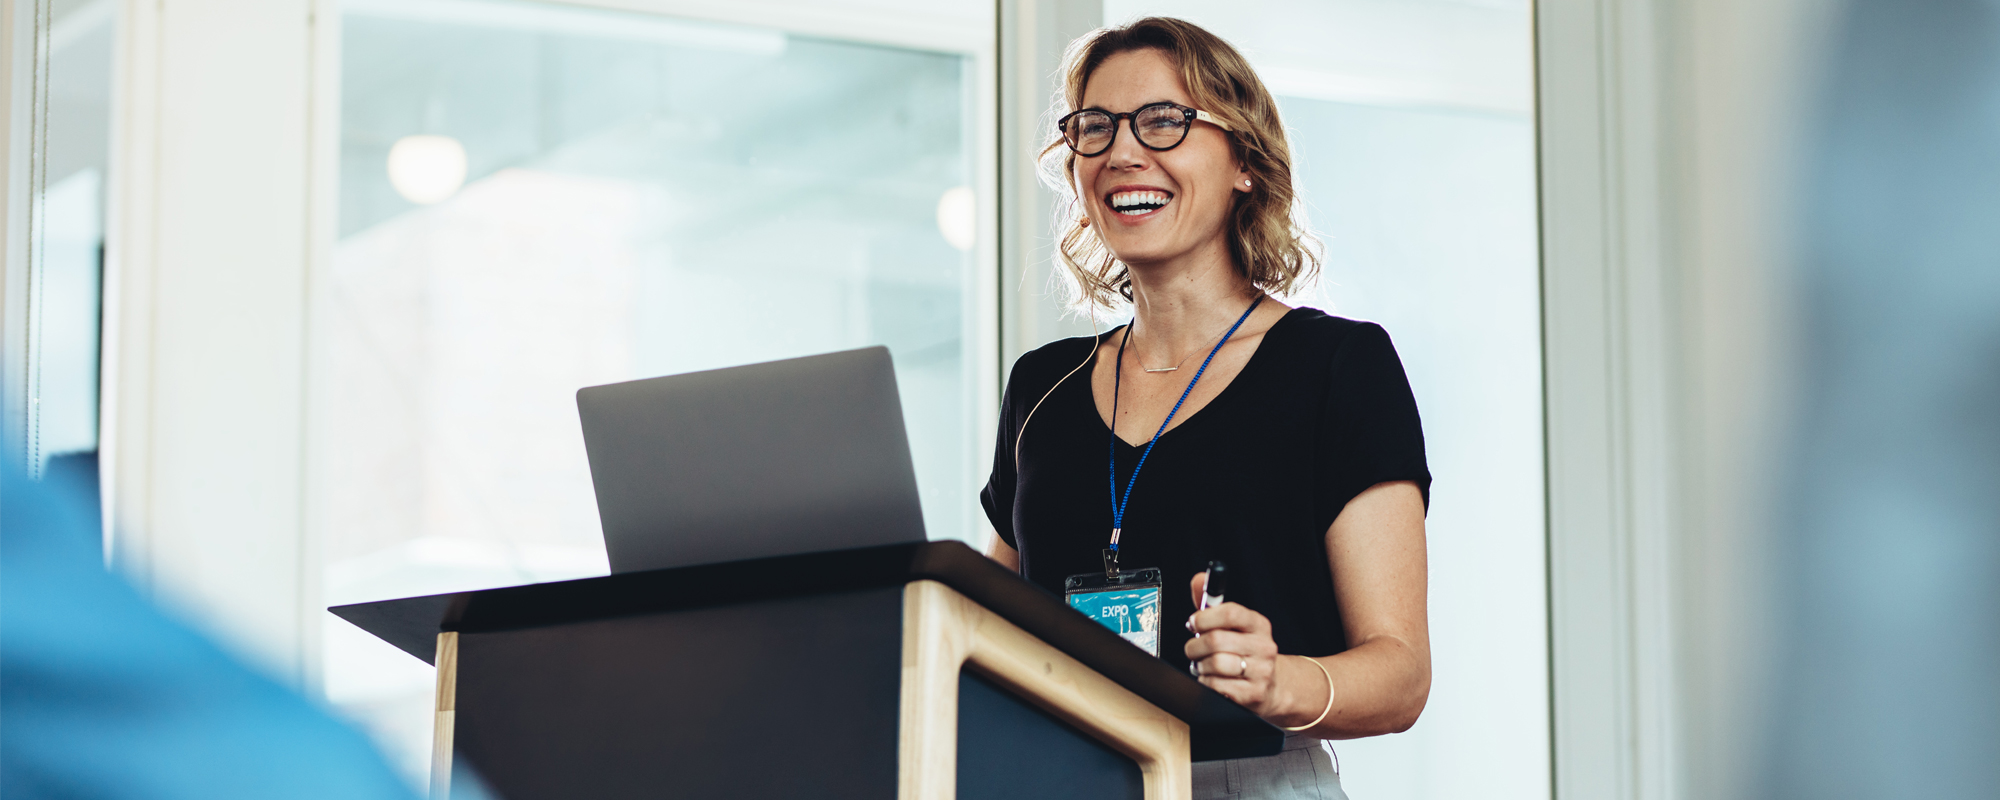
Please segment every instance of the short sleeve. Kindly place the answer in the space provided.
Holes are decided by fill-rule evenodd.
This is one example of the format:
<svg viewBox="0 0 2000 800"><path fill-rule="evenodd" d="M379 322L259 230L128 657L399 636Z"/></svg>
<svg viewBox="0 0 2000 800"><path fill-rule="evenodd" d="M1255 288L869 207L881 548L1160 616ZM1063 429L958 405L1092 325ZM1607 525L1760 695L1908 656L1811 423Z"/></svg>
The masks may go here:
<svg viewBox="0 0 2000 800"><path fill-rule="evenodd" d="M1336 346L1329 367L1330 388L1322 421L1319 471L1328 493L1322 515L1328 527L1348 502L1367 489L1380 483L1410 480L1418 486L1428 509L1431 484L1419 411L1405 371L1386 330L1374 323L1362 323L1350 331Z"/></svg>
<svg viewBox="0 0 2000 800"><path fill-rule="evenodd" d="M1015 459L1016 402L1015 391L1019 383L1020 368L1018 361L1003 393L994 448L994 462L988 482L979 494L980 503L991 525L1000 538L1013 548L1020 549L1013 529L1013 509L1017 478Z"/></svg>

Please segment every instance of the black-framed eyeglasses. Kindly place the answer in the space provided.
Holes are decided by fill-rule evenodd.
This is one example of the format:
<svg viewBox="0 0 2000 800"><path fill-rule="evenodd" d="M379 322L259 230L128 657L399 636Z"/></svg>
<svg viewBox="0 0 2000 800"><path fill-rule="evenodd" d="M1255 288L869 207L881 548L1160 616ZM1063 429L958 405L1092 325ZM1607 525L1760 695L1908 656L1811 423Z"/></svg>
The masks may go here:
<svg viewBox="0 0 2000 800"><path fill-rule="evenodd" d="M1159 151L1171 150L1184 142L1195 121L1206 121L1226 131L1234 129L1206 112L1171 102L1158 102L1145 105L1129 113L1115 113L1099 109L1085 109L1070 113L1057 121L1059 132L1069 147L1079 156L1092 157L1107 151L1115 141L1120 121L1129 119L1134 133L1140 143L1149 149Z"/></svg>

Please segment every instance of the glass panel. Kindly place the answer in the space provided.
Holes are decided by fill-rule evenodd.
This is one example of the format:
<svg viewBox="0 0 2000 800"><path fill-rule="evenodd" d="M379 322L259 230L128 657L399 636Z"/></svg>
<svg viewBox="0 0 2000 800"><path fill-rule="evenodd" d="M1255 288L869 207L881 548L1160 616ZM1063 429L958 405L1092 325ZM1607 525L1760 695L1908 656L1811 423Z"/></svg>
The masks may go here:
<svg viewBox="0 0 2000 800"><path fill-rule="evenodd" d="M1538 225L1530 18L1527 0L1383 3L1366 0L1275 0L1252 5L1196 0L1107 0L1107 23L1149 14L1178 16L1203 25L1243 50L1278 97L1294 148L1301 194L1327 252L1321 283L1293 302L1381 323L1394 337L1422 411L1429 459L1436 479L1428 521L1434 682L1429 704L1417 725L1405 734L1335 743L1349 795L1370 798L1548 798L1549 776Z"/></svg>
<svg viewBox="0 0 2000 800"><path fill-rule="evenodd" d="M605 573L606 563L573 397L582 386L886 343L894 355L930 536L969 539L975 534L972 316L971 65L966 56L799 37L776 31L540 4L396 1L347 4L343 22L338 243L317 289L312 389L314 514L326 561L325 598L329 604ZM415 774L426 768L430 719L429 669L340 621L327 618L326 693L377 731Z"/></svg>
<svg viewBox="0 0 2000 800"><path fill-rule="evenodd" d="M33 476L62 471L89 488L97 484L105 214L104 191L109 156L114 4L59 0L48 5L46 38L36 38L47 64L38 66L37 89L46 105L34 110L33 135L37 143L28 177L32 208L25 263L14 265L26 302L23 309L24 330L16 340L25 358L4 358L22 369L20 382L8 381L6 403L10 410L9 439L18 430L21 461Z"/></svg>
<svg viewBox="0 0 2000 800"><path fill-rule="evenodd" d="M1548 798L1546 621L1539 283L1534 134L1528 118L1376 107L1287 97L1280 100L1301 158L1303 193L1327 245L1326 271L1316 297L1301 300L1334 313L1379 321L1393 335L1422 410L1429 461L1436 479L1428 520L1434 684L1425 714L1409 733L1336 744L1350 770L1342 779L1354 795L1375 798Z"/></svg>

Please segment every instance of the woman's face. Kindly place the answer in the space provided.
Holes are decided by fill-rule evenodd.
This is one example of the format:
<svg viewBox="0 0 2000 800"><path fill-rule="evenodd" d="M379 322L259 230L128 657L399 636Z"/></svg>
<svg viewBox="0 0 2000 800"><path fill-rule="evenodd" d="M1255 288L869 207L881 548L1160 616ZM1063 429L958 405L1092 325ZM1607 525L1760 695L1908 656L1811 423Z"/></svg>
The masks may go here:
<svg viewBox="0 0 2000 800"><path fill-rule="evenodd" d="M1236 164L1226 132L1208 122L1197 122L1180 145L1168 151L1153 151L1139 143L1127 120L1120 120L1114 144L1098 156L1074 158L1074 180L1091 225L1118 259L1137 268L1171 261L1212 246L1226 254L1226 223L1235 192L1247 191L1248 175ZM1087 80L1082 107L1127 114L1146 104L1167 101L1198 108L1186 90L1173 63L1158 49L1121 52L1106 59Z"/></svg>

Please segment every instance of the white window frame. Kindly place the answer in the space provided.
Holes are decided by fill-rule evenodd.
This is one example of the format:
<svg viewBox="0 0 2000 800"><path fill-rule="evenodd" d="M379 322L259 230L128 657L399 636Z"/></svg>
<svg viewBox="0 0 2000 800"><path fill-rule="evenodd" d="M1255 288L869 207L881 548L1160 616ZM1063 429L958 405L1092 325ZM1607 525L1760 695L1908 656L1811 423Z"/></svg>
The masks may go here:
<svg viewBox="0 0 2000 800"><path fill-rule="evenodd" d="M1556 797L1631 800L1674 797L1674 659L1668 564L1675 488L1670 434L1668 289L1663 250L1657 10L1649 0L1542 0L1535 7L1542 248L1553 785Z"/></svg>

